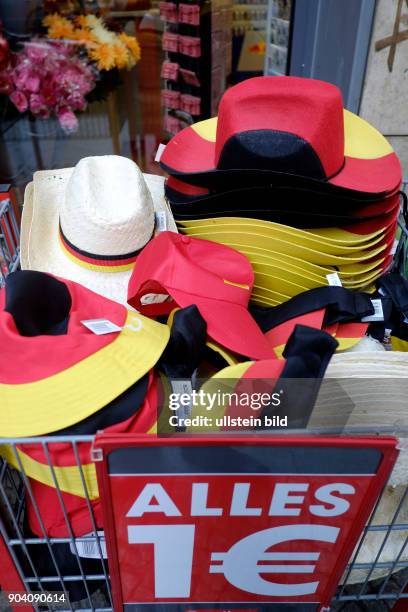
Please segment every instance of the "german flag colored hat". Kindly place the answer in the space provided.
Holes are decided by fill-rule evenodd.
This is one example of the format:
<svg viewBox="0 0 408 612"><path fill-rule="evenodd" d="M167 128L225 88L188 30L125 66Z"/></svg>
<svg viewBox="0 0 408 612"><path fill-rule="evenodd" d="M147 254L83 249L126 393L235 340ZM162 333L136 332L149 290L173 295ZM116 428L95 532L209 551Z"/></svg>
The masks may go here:
<svg viewBox="0 0 408 612"><path fill-rule="evenodd" d="M281 179L294 186L300 183L322 189L328 188L352 191L363 195L369 193L383 196L395 190L401 183L401 169L399 161L390 144L374 127L356 115L344 109L340 90L334 85L318 80L284 76L280 77L255 77L230 88L221 99L218 117L200 122L183 130L172 139L162 154L160 166L170 174L185 182L202 187L218 188L230 181L234 188Z"/></svg>
<svg viewBox="0 0 408 612"><path fill-rule="evenodd" d="M7 276L5 289L0 290L0 344L2 352L0 367L0 437L19 437L43 435L74 425L100 410L130 388L150 371L160 358L169 339L169 327L127 310L124 306L103 297L72 281L62 280L36 271L19 271ZM82 321L104 319L117 326L117 331L100 335L93 333Z"/></svg>

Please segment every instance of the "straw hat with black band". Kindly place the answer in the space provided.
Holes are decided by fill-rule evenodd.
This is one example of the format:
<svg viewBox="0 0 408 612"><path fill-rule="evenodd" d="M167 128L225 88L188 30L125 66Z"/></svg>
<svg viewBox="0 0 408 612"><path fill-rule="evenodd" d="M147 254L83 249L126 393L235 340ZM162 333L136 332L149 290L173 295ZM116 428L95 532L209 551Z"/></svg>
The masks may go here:
<svg viewBox="0 0 408 612"><path fill-rule="evenodd" d="M98 293L126 305L127 284L139 252L159 230L177 231L172 215L164 199L164 177L143 174L134 162L124 157L109 155L84 158L73 168L35 172L33 181L26 188L21 231L21 265L23 269L47 272L78 282Z"/></svg>

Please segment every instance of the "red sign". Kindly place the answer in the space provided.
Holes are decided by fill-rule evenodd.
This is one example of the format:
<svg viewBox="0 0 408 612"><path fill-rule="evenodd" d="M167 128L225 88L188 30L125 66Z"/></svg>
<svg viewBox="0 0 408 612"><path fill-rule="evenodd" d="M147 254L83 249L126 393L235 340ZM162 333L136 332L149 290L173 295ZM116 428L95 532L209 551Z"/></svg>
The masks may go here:
<svg viewBox="0 0 408 612"><path fill-rule="evenodd" d="M146 441L139 438L122 446L101 437L98 442L105 450L106 462L98 470L109 498L102 497L105 506L109 557L113 560L110 573L117 578L122 603L114 609L146 610L146 604L152 604L154 610L166 610L252 612L275 609L284 610L287 604L302 603L302 610L316 610L328 604L364 525L396 458L395 440L337 439L227 438L208 441L187 439Z"/></svg>

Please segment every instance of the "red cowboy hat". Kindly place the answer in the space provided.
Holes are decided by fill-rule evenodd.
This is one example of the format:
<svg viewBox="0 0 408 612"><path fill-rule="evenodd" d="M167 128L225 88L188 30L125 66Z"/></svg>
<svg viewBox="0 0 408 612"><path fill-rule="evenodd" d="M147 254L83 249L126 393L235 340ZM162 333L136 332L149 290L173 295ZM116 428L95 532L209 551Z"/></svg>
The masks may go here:
<svg viewBox="0 0 408 612"><path fill-rule="evenodd" d="M261 180L282 179L294 184L299 180L324 189L325 185L364 194L368 193L382 195L394 191L400 184L402 179L400 163L390 144L374 127L356 115L344 109L340 90L334 85L318 80L282 76L284 77L257 77L243 82L228 90L221 99L218 117L201 122L184 129L171 140L162 154L161 165L164 170L186 182L204 187L213 187L232 179L236 187Z"/></svg>

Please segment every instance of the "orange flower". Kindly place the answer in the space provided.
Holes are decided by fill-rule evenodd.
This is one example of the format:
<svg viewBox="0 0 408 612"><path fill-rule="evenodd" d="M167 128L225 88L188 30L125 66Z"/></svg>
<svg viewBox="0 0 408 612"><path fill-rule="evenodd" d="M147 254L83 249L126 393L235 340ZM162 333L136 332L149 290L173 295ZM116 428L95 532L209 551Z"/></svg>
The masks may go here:
<svg viewBox="0 0 408 612"><path fill-rule="evenodd" d="M73 31L72 39L77 41L83 44L94 42L94 37L90 31L85 29L79 28L78 28Z"/></svg>
<svg viewBox="0 0 408 612"><path fill-rule="evenodd" d="M124 43L131 53L136 61L140 61L141 53L140 46L136 38L132 36L127 35L127 34L123 32L119 34L120 40Z"/></svg>
<svg viewBox="0 0 408 612"><path fill-rule="evenodd" d="M117 68L122 69L128 67L129 57L129 53L127 49L124 45L120 44L114 44L113 47L115 61Z"/></svg>
<svg viewBox="0 0 408 612"><path fill-rule="evenodd" d="M85 15L80 15L75 18L75 22L77 26L84 29L88 29L89 28L87 18Z"/></svg>
<svg viewBox="0 0 408 612"><path fill-rule="evenodd" d="M67 19L56 14L49 16L45 18L43 22L48 28L48 34L49 38L58 39L71 39L74 33L74 28L71 22Z"/></svg>
<svg viewBox="0 0 408 612"><path fill-rule="evenodd" d="M100 44L97 48L90 50L89 54L92 60L93 60L97 63L97 67L101 70L110 70L115 67L115 52L112 46L107 44Z"/></svg>

